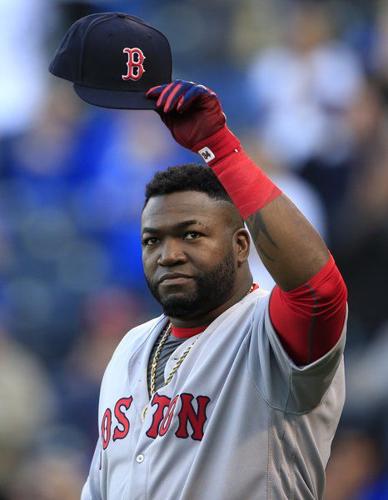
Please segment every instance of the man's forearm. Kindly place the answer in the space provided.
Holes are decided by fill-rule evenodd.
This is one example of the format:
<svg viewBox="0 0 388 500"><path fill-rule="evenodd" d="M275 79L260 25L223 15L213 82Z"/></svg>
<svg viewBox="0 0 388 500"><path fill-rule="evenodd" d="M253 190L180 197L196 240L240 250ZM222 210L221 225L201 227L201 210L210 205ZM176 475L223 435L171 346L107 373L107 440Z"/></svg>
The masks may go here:
<svg viewBox="0 0 388 500"><path fill-rule="evenodd" d="M307 220L289 199L282 194L247 218L246 222L257 250L264 264L277 284L284 290L291 290L306 282L320 270L328 260L329 254L327 247L319 235Z"/></svg>

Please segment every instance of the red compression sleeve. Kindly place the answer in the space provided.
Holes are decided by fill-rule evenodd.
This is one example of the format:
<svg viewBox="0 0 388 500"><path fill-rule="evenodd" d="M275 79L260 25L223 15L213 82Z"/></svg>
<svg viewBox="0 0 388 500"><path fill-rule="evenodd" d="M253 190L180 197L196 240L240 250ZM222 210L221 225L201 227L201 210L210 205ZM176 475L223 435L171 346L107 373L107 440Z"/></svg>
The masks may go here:
<svg viewBox="0 0 388 500"><path fill-rule="evenodd" d="M208 138L195 145L193 150L199 153L212 169L222 184L240 213L244 220L254 213L262 208L275 198L281 194L280 190L268 177L247 155L242 148L240 142L226 126Z"/></svg>
<svg viewBox="0 0 388 500"><path fill-rule="evenodd" d="M283 291L276 285L270 299L270 315L271 321L286 351L296 364L303 365L309 364L326 354L339 340L344 324L346 312L347 288L332 256L321 270L306 283L290 291Z"/></svg>

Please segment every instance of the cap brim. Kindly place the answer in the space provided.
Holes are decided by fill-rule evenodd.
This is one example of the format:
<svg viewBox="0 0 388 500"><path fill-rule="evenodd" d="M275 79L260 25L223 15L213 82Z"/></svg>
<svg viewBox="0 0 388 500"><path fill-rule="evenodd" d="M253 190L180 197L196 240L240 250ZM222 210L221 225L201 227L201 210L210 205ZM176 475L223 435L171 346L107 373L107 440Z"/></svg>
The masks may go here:
<svg viewBox="0 0 388 500"><path fill-rule="evenodd" d="M154 99L148 99L143 91L115 91L103 89L96 89L79 85L80 84L73 83L74 89L78 96L86 102L93 105L101 107L117 109L134 109L155 110L156 108Z"/></svg>

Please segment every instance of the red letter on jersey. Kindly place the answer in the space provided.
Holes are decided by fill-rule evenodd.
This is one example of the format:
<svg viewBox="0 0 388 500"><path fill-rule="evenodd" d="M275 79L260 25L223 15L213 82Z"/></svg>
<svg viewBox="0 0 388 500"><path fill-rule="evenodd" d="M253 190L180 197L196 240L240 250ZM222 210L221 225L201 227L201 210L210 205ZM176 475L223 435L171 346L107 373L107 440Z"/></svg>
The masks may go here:
<svg viewBox="0 0 388 500"><path fill-rule="evenodd" d="M155 393L152 399L151 404L152 406L156 405L157 407L153 415L153 420L151 426L146 433L147 436L154 439L156 438L159 432L159 427L164 417L164 412L165 408L169 406L171 399L168 397L163 395L161 396L157 393Z"/></svg>
<svg viewBox="0 0 388 500"><path fill-rule="evenodd" d="M124 412L129 409L133 400L133 396L126 398L122 398L118 400L115 406L114 411L115 416L119 424L115 427L113 435L113 442L117 439L122 439L126 437L129 431L130 423L127 417ZM123 412L122 407L126 408ZM119 425L123 428L120 430Z"/></svg>
<svg viewBox="0 0 388 500"><path fill-rule="evenodd" d="M189 421L193 430L191 437L195 440L202 440L204 433L204 425L206 421L206 409L207 405L210 401L210 398L203 396L196 397L198 409L197 414L192 405L193 395L184 393L180 395L182 406L178 416L179 420L179 426L175 436L186 439L189 435L188 430L188 423Z"/></svg>
<svg viewBox="0 0 388 500"><path fill-rule="evenodd" d="M112 416L111 409L107 408L103 416L101 426L101 432L102 446L104 450L108 447L111 435L111 426Z"/></svg>
<svg viewBox="0 0 388 500"><path fill-rule="evenodd" d="M141 78L145 71L143 64L145 59L146 59L141 49L137 48L124 48L123 53L127 54L128 59L126 64L127 64L127 75L122 75L122 79L126 81L129 80L136 81Z"/></svg>
<svg viewBox="0 0 388 500"><path fill-rule="evenodd" d="M174 413L179 396L179 395L173 398L170 403L166 414L161 423L159 430L159 435L162 436L166 434L170 426Z"/></svg>

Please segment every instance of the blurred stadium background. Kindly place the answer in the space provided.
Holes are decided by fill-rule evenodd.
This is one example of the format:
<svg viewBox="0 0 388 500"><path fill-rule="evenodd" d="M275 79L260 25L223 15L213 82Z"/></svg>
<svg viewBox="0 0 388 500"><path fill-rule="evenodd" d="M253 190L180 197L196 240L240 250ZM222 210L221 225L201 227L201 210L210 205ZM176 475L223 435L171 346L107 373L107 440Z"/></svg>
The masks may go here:
<svg viewBox="0 0 388 500"><path fill-rule="evenodd" d="M296 202L329 243L349 287L350 312L347 351L348 399L329 465L326 500L374 500L388 498L388 427L386 423L388 411L388 153L388 1L369 0L303 1L285 0L139 0L118 1L0 0L0 500L78 500L98 432L96 420L99 384L105 366L116 344L130 327L160 312L145 286L140 261L139 224L144 185L156 170L196 159L176 145L153 112L108 111L85 105L73 92L70 84L50 76L46 68L61 38L72 22L89 13L116 10L138 15L167 34L173 50L174 77L200 81L219 93L231 125L251 154ZM273 285L254 254L251 259L257 281L266 288Z"/></svg>

